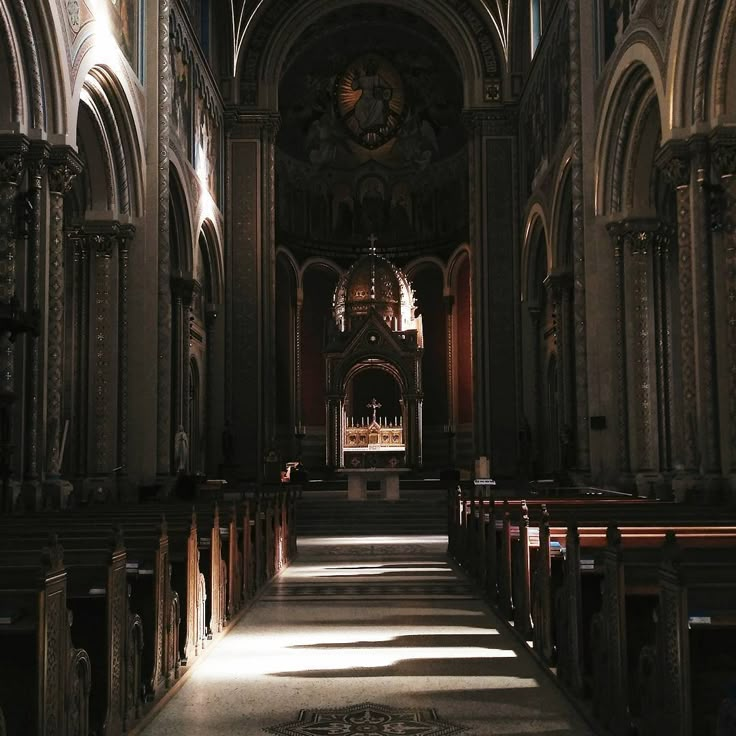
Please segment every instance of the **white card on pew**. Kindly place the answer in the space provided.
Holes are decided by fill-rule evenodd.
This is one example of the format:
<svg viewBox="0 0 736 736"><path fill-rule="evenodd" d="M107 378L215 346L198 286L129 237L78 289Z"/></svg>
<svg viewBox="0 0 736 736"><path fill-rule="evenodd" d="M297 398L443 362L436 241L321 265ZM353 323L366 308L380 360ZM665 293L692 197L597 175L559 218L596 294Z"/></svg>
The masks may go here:
<svg viewBox="0 0 736 736"><path fill-rule="evenodd" d="M149 569L143 568L138 570L138 574L141 575L153 575L154 571L153 569Z"/></svg>
<svg viewBox="0 0 736 736"><path fill-rule="evenodd" d="M695 624L712 624L711 616L689 616L688 622L690 625Z"/></svg>
<svg viewBox="0 0 736 736"><path fill-rule="evenodd" d="M104 588L90 588L89 591L89 595L98 596L102 596L106 594L106 589Z"/></svg>

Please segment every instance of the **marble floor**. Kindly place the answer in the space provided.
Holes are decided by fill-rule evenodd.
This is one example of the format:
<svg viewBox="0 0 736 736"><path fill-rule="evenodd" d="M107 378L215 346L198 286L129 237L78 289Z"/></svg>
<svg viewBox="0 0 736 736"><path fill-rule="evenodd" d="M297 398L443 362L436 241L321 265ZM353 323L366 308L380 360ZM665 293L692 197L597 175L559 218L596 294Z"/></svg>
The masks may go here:
<svg viewBox="0 0 736 736"><path fill-rule="evenodd" d="M542 734L552 736L593 734L540 667L447 562L445 537L367 537L363 538L307 538L300 540L298 561L280 575L226 637L218 643L143 732L147 736L266 736L449 736L462 733L468 736Z"/></svg>

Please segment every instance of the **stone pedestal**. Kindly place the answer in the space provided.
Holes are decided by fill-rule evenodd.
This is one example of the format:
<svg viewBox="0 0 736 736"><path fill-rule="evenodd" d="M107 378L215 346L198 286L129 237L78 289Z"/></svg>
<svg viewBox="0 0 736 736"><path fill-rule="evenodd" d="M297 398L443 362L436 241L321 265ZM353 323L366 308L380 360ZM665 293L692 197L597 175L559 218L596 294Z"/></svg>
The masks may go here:
<svg viewBox="0 0 736 736"><path fill-rule="evenodd" d="M381 479L381 487L386 500L398 501L400 497L399 482L399 476L396 474L389 474Z"/></svg>
<svg viewBox="0 0 736 736"><path fill-rule="evenodd" d="M350 473L348 476L348 500L355 501L366 500L367 494L367 480L364 476L357 473Z"/></svg>

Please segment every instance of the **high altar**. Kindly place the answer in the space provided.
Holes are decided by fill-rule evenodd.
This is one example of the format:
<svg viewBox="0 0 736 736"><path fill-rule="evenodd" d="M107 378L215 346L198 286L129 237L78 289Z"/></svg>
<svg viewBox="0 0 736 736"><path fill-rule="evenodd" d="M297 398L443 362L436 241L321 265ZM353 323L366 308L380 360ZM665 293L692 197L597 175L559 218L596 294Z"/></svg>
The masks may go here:
<svg viewBox="0 0 736 736"><path fill-rule="evenodd" d="M421 317L416 316L413 291L405 274L391 262L376 253L375 238L371 238L371 249L344 274L338 283L333 300L334 325L327 338L325 352L327 384L327 464L337 468L360 470L420 467L422 463L422 378L421 363L423 341ZM376 369L385 372L399 389L399 414L391 418L377 416L381 403L374 397L368 408L373 409L371 418L347 417L346 400L351 384L362 372Z"/></svg>

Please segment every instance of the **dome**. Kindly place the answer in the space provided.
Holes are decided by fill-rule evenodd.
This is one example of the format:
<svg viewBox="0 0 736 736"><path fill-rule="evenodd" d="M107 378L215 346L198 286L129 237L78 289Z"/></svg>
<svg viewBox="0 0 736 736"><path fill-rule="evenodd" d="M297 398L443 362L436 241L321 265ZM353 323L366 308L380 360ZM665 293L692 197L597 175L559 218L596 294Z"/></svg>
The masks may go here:
<svg viewBox="0 0 736 736"><path fill-rule="evenodd" d="M410 283L402 271L385 258L374 253L370 253L358 259L353 265L339 280L333 302L335 320L341 330L350 329L353 320L367 316L373 309L395 330L402 331L415 328L414 309L414 298Z"/></svg>

